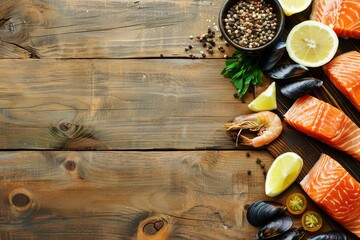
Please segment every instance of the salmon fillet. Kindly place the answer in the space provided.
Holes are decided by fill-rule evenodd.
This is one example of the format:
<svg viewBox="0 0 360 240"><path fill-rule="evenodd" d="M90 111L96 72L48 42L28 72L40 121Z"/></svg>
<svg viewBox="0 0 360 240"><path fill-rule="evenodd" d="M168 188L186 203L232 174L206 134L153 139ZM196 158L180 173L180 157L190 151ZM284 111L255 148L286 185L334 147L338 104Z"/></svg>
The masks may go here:
<svg viewBox="0 0 360 240"><path fill-rule="evenodd" d="M284 115L286 123L303 133L327 144L335 148L345 152L357 159L360 160L360 129L345 113L329 104L309 95L306 95L296 100L289 110Z"/></svg>
<svg viewBox="0 0 360 240"><path fill-rule="evenodd" d="M339 163L327 155L323 154L306 176L302 180L300 184L309 197L330 216L345 228L360 237L360 183L355 180Z"/></svg>
<svg viewBox="0 0 360 240"><path fill-rule="evenodd" d="M309 19L321 22L331 27L335 31L338 36L346 38L360 38L360 0L314 0L312 6L312 11Z"/></svg>
<svg viewBox="0 0 360 240"><path fill-rule="evenodd" d="M349 99L356 108L360 111L360 58L360 53L356 51L351 51L340 55L335 58L330 62L323 67L324 72L330 80L337 88L341 92Z"/></svg>

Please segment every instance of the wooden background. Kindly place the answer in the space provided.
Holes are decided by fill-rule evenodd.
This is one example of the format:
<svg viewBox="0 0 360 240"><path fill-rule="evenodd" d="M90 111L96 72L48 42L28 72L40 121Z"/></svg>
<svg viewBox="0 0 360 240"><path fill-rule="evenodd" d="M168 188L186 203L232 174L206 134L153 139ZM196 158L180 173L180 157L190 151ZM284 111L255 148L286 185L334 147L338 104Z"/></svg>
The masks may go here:
<svg viewBox="0 0 360 240"><path fill-rule="evenodd" d="M195 0L0 0L0 239L254 239L257 229L249 225L244 217L244 205L259 199L265 199L263 171L255 161L260 158L268 168L275 157L286 151L295 151L305 159L305 165L299 179L305 175L323 151L338 160L355 178L360 179L360 163L350 157L303 135L286 125L282 136L267 148L257 150L244 148L236 149L234 143L225 136L223 126L225 122L238 115L250 113L246 105L255 97L248 93L243 102L233 97L236 90L228 80L219 75L224 65L224 54L231 55L234 50L217 37L216 44L225 48L225 53L218 51L204 59L192 60L184 49L191 43L194 47L190 52L198 57L204 49L188 36L206 34L208 26L215 27L222 0L203 1ZM313 94L342 109L360 126L360 114L329 82L325 81L324 87ZM287 18L283 41L292 26L309 16L310 8L304 12ZM341 40L338 54L360 47L359 40ZM278 95L278 112L280 116L290 107L292 102ZM288 193L302 190L295 184L275 200L282 202ZM342 228L324 214L326 223L323 229ZM310 75L326 79L321 69L312 69ZM265 84L256 90L256 95L266 87L269 79L265 79ZM351 240L356 238L350 233L346 232ZM299 225L299 219L295 219L295 225Z"/></svg>

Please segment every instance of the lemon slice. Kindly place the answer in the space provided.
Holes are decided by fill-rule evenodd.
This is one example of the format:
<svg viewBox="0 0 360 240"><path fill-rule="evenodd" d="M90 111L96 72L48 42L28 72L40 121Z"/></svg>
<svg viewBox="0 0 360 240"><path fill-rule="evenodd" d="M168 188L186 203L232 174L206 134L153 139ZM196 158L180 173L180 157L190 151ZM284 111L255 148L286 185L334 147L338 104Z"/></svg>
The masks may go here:
<svg viewBox="0 0 360 240"><path fill-rule="evenodd" d="M328 26L322 23L310 20L301 23L293 27L287 37L286 42L286 47L289 57L294 61L299 64L309 67L318 67L326 64L333 58L336 53L339 43L338 37L334 31Z"/></svg>
<svg viewBox="0 0 360 240"><path fill-rule="evenodd" d="M290 16L297 13L301 12L308 8L309 5L311 4L312 0L279 0L280 3L282 7L283 11L286 16Z"/></svg>
<svg viewBox="0 0 360 240"><path fill-rule="evenodd" d="M277 108L276 95L276 89L275 82L274 82L270 84L267 89L263 92L251 102L249 103L248 107L250 110L258 112L259 111L273 110Z"/></svg>
<svg viewBox="0 0 360 240"><path fill-rule="evenodd" d="M296 180L302 169L303 165L303 161L300 156L293 152L287 152L282 154L276 158L270 167L267 174L265 182L265 194L268 196L273 197L278 195L284 191Z"/></svg>

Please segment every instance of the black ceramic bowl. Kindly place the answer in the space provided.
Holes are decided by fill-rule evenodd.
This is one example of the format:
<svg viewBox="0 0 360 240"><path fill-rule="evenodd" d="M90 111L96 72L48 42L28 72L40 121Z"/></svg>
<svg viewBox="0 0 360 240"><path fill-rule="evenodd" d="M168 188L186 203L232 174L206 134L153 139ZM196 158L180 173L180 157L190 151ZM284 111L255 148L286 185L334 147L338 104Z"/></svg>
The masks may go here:
<svg viewBox="0 0 360 240"><path fill-rule="evenodd" d="M264 1L272 5L273 11L277 17L277 26L274 37L268 42L258 47L252 48L245 47L241 46L233 41L229 36L225 28L225 19L228 13L229 9L243 0L225 0L220 10L219 17L219 28L225 40L232 46L237 50L241 50L254 55L259 55L272 46L278 42L281 36L281 34L284 28L285 22L285 16L282 10L282 8L278 0L266 0Z"/></svg>

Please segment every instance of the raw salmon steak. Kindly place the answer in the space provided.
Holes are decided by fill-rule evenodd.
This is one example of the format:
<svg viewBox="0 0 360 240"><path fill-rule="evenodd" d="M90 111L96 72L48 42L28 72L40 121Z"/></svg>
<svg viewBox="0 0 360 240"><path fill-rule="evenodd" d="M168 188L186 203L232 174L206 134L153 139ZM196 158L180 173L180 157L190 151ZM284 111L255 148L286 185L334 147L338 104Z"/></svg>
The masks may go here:
<svg viewBox="0 0 360 240"><path fill-rule="evenodd" d="M339 163L327 155L322 154L320 158L309 172L300 183L301 186L311 199L330 216L345 228L360 237L360 183L355 180Z"/></svg>
<svg viewBox="0 0 360 240"><path fill-rule="evenodd" d="M314 0L312 4L312 11L309 19L323 23L331 27L335 31L338 36L346 38L360 38L360 0Z"/></svg>
<svg viewBox="0 0 360 240"><path fill-rule="evenodd" d="M360 53L356 51L351 51L340 55L335 58L330 62L323 67L324 72L330 80L337 88L341 92L349 99L356 108L360 111L360 58Z"/></svg>
<svg viewBox="0 0 360 240"><path fill-rule="evenodd" d="M306 95L296 100L289 110L285 114L284 116L287 123L299 131L307 135L325 143L337 149L344 151L358 160L360 160L360 129L345 113L329 104L309 95Z"/></svg>

